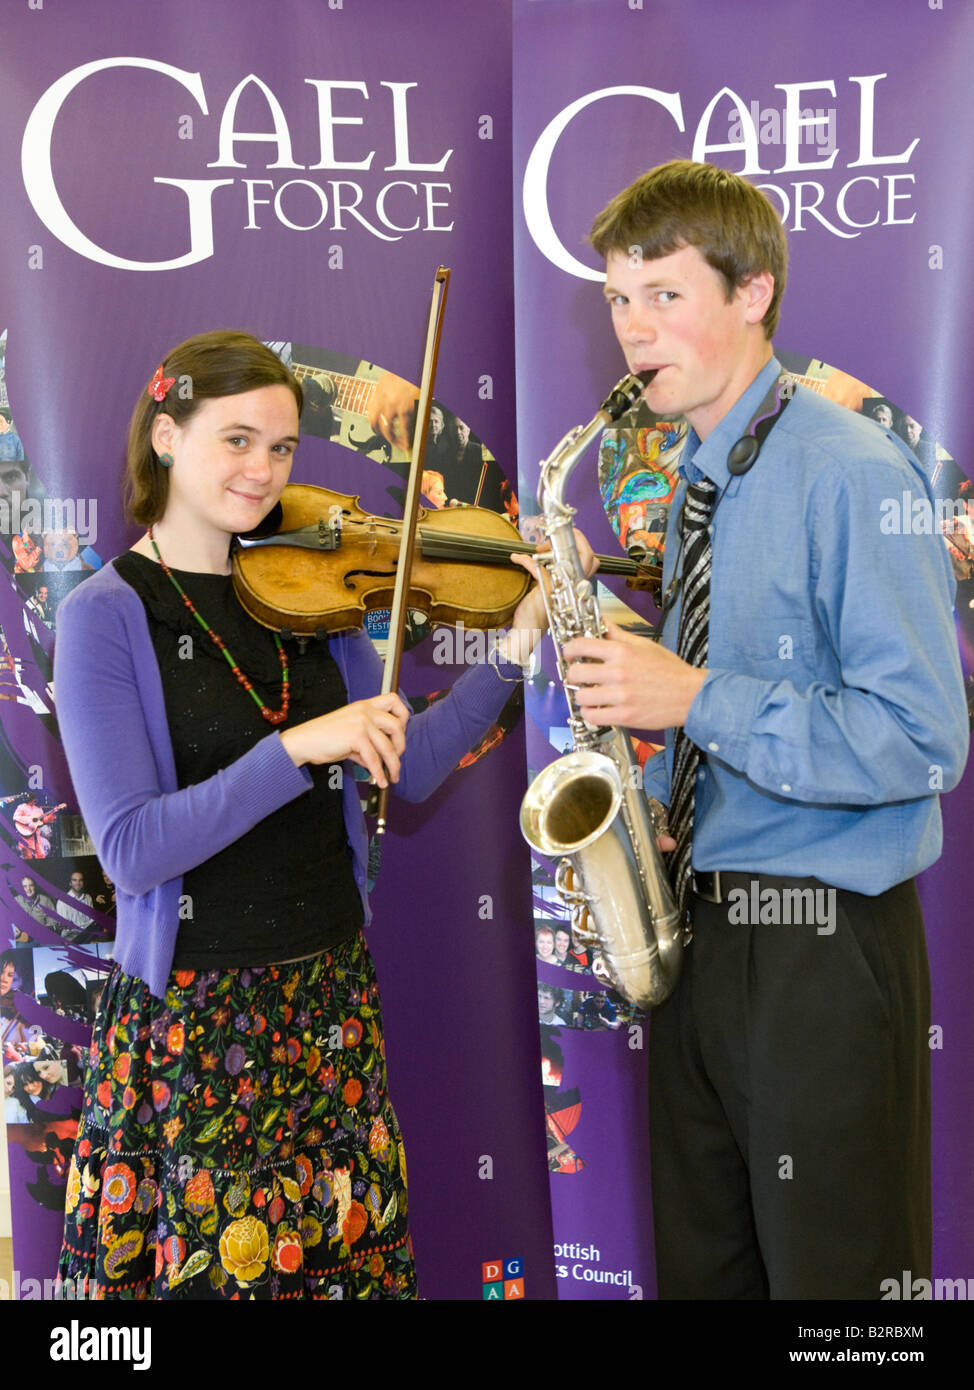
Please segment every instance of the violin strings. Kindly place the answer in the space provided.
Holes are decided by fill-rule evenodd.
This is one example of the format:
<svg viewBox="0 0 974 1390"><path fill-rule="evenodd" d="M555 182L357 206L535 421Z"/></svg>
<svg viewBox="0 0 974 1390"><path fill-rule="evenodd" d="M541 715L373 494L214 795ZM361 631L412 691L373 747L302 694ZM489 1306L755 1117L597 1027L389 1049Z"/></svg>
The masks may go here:
<svg viewBox="0 0 974 1390"><path fill-rule="evenodd" d="M523 542L514 541L510 542L446 532L420 526L419 535L423 554L430 558L465 560L470 559L485 562L506 563L511 553L533 553L535 548ZM600 572L610 575L629 575L637 572L639 567L629 557L600 557ZM373 532L379 528L373 523L367 524L348 522L344 529L350 532L357 531ZM381 518L381 527L395 535L401 527L401 522Z"/></svg>
<svg viewBox="0 0 974 1390"><path fill-rule="evenodd" d="M423 551L428 556L442 558L449 556L462 559L468 556L485 559L495 558L504 562L512 552L532 553L534 548L516 539L510 542L440 531L420 526L419 536ZM372 533L380 528L353 522L343 528L346 532ZM401 527L401 522L383 520L383 528L395 535Z"/></svg>

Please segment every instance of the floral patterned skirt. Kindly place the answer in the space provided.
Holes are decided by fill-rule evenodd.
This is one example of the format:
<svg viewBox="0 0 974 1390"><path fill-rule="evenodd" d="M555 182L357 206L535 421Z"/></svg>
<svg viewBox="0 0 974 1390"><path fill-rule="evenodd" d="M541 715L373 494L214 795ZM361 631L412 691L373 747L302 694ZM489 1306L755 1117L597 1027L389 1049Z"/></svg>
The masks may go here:
<svg viewBox="0 0 974 1390"><path fill-rule="evenodd" d="M400 1131L388 1096L378 988L362 933L327 953L300 962L255 968L173 972L164 1003L116 966L108 980L92 1038L82 1117L68 1180L65 1232L59 1271L62 1297L129 1299L408 1299L416 1297L412 1252L407 1228L405 1165Z"/></svg>

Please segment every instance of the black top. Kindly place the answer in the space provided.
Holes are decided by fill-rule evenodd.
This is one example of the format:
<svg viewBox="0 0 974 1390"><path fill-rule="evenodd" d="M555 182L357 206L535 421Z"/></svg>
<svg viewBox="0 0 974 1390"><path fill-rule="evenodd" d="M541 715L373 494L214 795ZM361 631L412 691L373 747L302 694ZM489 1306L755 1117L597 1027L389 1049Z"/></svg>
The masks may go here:
<svg viewBox="0 0 974 1390"><path fill-rule="evenodd" d="M257 824L250 832L184 875L181 915L173 968L205 969L262 965L324 951L355 934L363 920L362 902L354 877L342 810L341 765L309 766L313 787ZM205 780L238 758L273 729L157 563L131 550L114 560L117 571L142 598L160 671L179 788ZM236 599L230 576L173 571L202 618L212 627L267 706L281 708L282 670L272 633L250 619ZM327 641L285 642L291 691L289 717L280 730L346 705L347 693Z"/></svg>

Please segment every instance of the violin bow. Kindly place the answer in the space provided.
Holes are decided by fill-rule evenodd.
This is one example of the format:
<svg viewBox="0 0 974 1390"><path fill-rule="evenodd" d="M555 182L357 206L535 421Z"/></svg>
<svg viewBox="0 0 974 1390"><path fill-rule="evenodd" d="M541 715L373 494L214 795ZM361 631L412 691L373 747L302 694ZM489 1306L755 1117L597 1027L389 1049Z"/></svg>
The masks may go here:
<svg viewBox="0 0 974 1390"><path fill-rule="evenodd" d="M414 429L412 454L402 527L385 666L381 694L387 694L398 689L406 623L408 591L414 556L423 467L432 401L432 394L442 330L443 316L451 271L441 265L435 274L419 398ZM366 813L377 817L375 836L385 833L388 787L380 788L373 782Z"/></svg>

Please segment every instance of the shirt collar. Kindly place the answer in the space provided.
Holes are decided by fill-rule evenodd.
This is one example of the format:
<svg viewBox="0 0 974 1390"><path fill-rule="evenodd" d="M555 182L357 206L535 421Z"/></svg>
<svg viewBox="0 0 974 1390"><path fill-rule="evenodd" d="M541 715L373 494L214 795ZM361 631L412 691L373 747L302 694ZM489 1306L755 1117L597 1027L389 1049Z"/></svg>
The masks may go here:
<svg viewBox="0 0 974 1390"><path fill-rule="evenodd" d="M722 490L725 486L732 495L740 485L741 477L730 475L727 465L728 456L733 446L746 432L752 416L782 369L774 355L768 362L704 441L700 440L693 428L689 426L686 442L681 455L679 466L682 475L692 481L699 481L701 476L706 476Z"/></svg>

